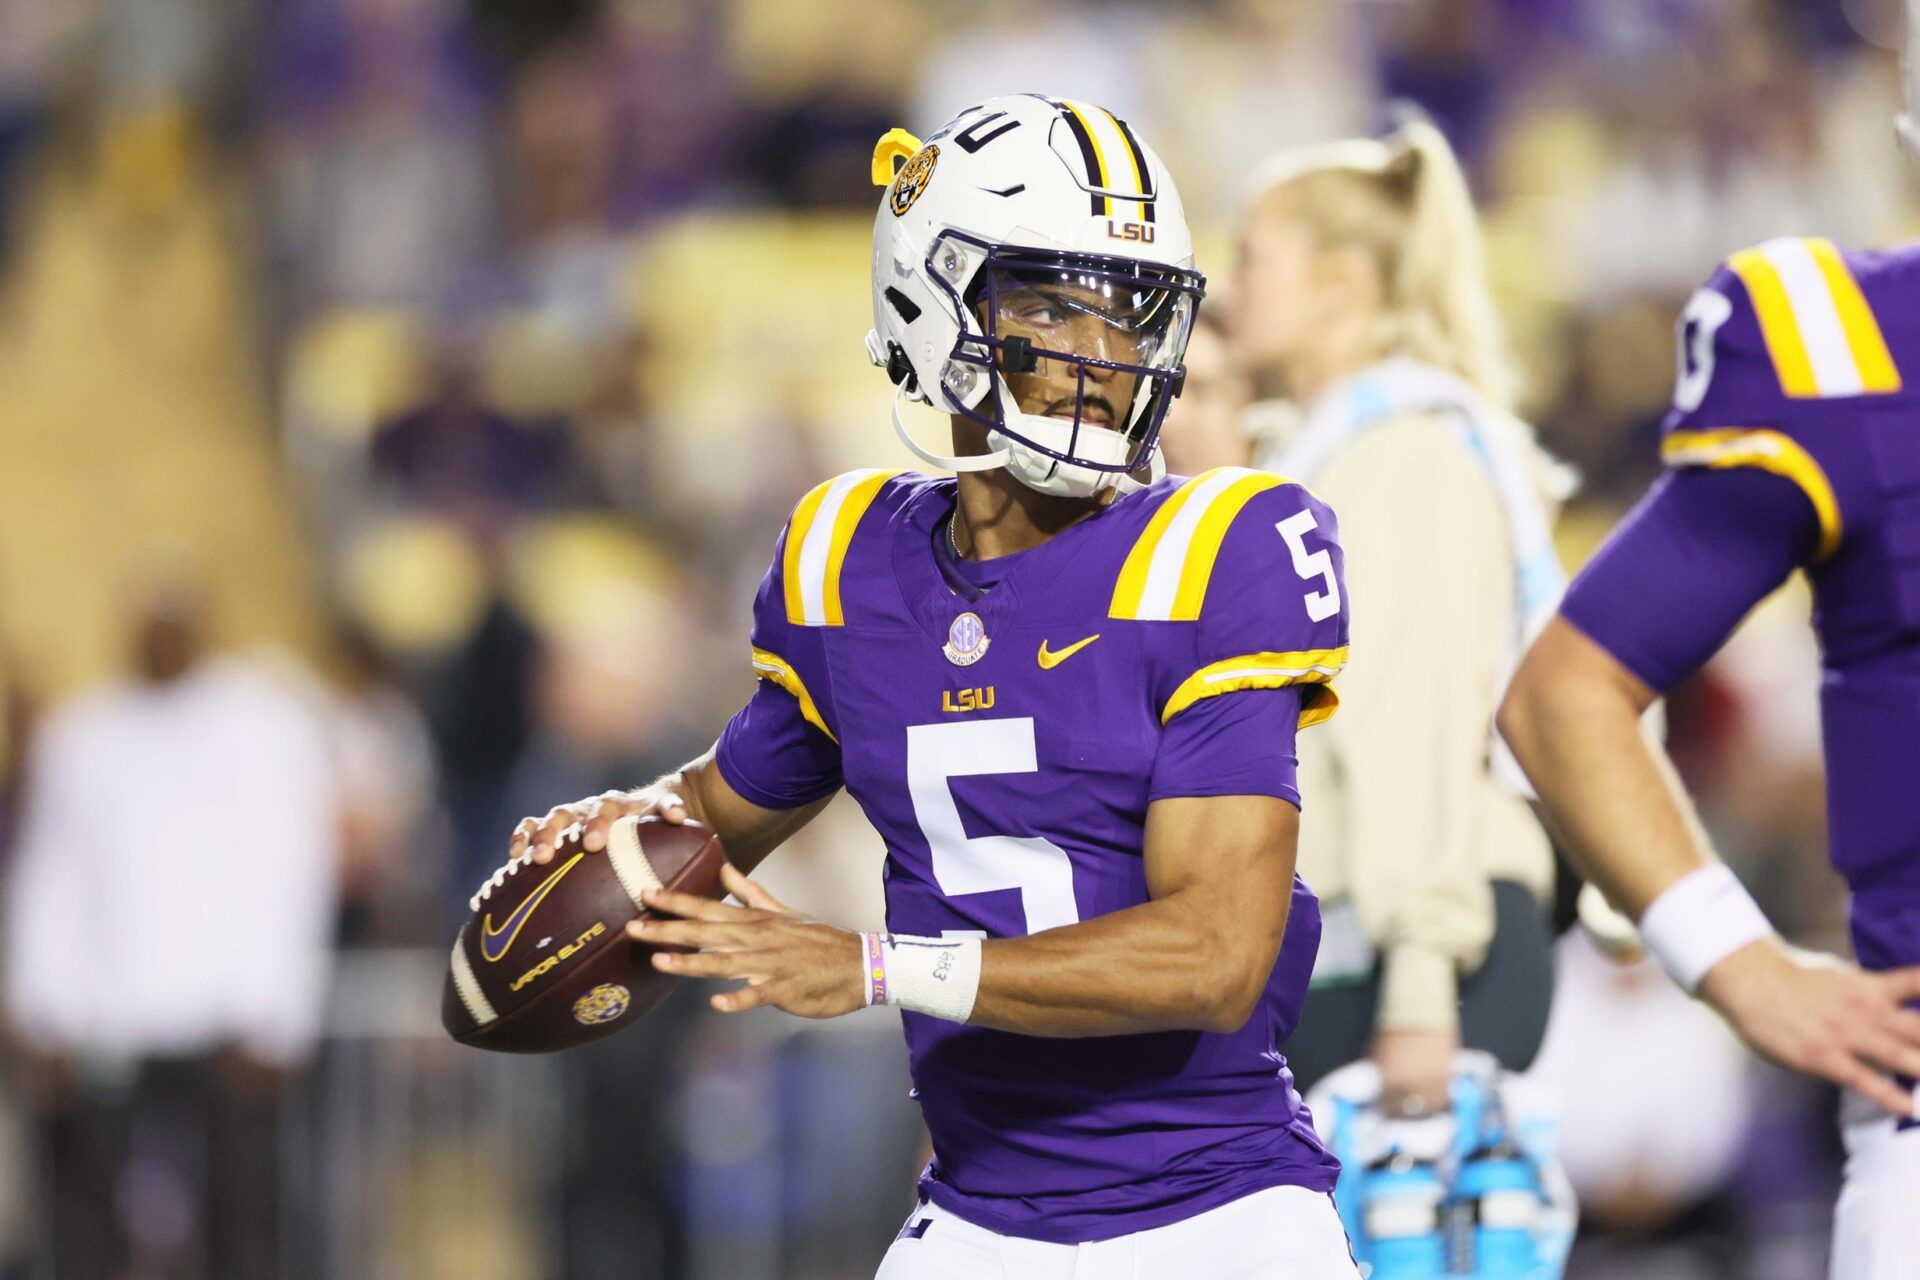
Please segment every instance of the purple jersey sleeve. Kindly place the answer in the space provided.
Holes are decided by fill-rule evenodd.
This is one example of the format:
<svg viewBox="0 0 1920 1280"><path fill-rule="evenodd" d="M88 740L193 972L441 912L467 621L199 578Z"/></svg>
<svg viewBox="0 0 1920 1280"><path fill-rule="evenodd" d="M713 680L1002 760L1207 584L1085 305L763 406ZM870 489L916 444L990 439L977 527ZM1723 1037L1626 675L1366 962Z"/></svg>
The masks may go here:
<svg viewBox="0 0 1920 1280"><path fill-rule="evenodd" d="M1238 696L1206 699L1172 720L1164 729L1153 764L1149 787L1149 803L1165 798L1240 795L1265 795L1284 799L1298 808L1301 802L1296 780L1295 740L1304 692L1299 687L1252 690Z"/></svg>
<svg viewBox="0 0 1920 1280"><path fill-rule="evenodd" d="M839 746L802 716L796 697L774 684L763 680L745 706L726 724L716 747L716 762L724 778L741 797L766 809L800 808L833 793L843 784Z"/></svg>
<svg viewBox="0 0 1920 1280"><path fill-rule="evenodd" d="M734 791L754 804L773 809L797 808L828 796L843 786L842 763L821 628L798 625L788 620L783 573L787 533L783 532L755 599L751 662L760 682L752 698L727 724L716 745L716 764Z"/></svg>
<svg viewBox="0 0 1920 1280"><path fill-rule="evenodd" d="M1342 555L1333 511L1301 485L1289 482L1261 491L1245 503L1222 538L1189 650L1161 676L1157 696L1168 729L1210 702L1234 700L1216 695L1287 688L1296 690L1299 728L1327 719L1338 702L1328 685L1345 661L1349 630Z"/></svg>
<svg viewBox="0 0 1920 1280"><path fill-rule="evenodd" d="M1561 614L1655 691L1664 693L1698 669L1715 653L1741 619L1811 555L1819 535L1819 522L1804 492L1790 480L1766 471L1743 469L1686 469L1661 477L1570 586Z"/></svg>

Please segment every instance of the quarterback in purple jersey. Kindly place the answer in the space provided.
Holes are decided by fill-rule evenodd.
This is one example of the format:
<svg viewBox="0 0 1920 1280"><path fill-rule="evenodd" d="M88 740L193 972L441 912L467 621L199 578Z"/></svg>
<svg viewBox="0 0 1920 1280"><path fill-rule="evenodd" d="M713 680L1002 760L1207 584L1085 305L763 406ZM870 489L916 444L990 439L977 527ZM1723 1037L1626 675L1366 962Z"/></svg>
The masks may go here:
<svg viewBox="0 0 1920 1280"><path fill-rule="evenodd" d="M635 926L634 937L693 949L655 958L670 973L746 979L713 1004L832 1018L878 1003L901 1008L915 1087L934 1146L914 1212L880 1268L882 1278L1127 1275L1346 1278L1356 1275L1329 1193L1338 1170L1293 1087L1281 1047L1297 1021L1320 935L1316 899L1292 873L1297 825L1294 733L1335 713L1331 680L1346 660L1347 618L1333 513L1297 483L1233 467L1186 479L1159 475L1156 444L1203 287L1172 178L1126 123L1092 104L1023 94L969 108L923 142L896 129L877 148L871 356L896 384L894 427L914 452L958 478L869 470L837 476L807 493L785 524L755 603L750 657L761 684L709 753L649 787L562 806L516 830L513 849L546 860L560 831L580 820L593 850L616 817L649 810L714 826L738 866L726 879L740 906L659 894L651 905L678 919ZM886 928L864 933L798 917L742 875L845 787L885 840ZM901 401L918 399L950 414L953 455L932 452L906 432Z"/></svg>
<svg viewBox="0 0 1920 1280"><path fill-rule="evenodd" d="M1584 570L1514 678L1499 723L1574 858L1616 905L1636 917L1649 950L1681 984L1714 1004L1758 1052L1848 1088L1848 1177L1834 1223L1834 1280L1889 1280L1920 1267L1920 1133L1913 1126L1920 1043L1920 937L1920 455L1920 245L1881 253L1846 253L1824 239L1779 239L1733 255L1694 297L1682 317L1679 376L1661 450L1669 469ZM1666 766L1640 736L1640 712L1709 659L1745 614L1798 569L1810 579L1823 661L1821 696L1831 858L1851 889L1850 929L1858 967L1788 949L1729 871L1713 859Z"/></svg>

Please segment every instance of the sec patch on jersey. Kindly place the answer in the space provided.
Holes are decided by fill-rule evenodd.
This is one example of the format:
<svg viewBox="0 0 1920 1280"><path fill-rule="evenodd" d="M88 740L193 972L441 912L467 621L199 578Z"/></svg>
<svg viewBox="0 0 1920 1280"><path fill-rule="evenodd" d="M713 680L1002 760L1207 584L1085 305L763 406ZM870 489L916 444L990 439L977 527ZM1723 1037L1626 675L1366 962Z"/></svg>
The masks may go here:
<svg viewBox="0 0 1920 1280"><path fill-rule="evenodd" d="M641 905L642 892L658 887L716 898L724 896L719 877L727 856L716 834L698 823L671 824L653 817L626 817L613 825L605 852L589 853L581 847L578 825L562 835L553 860L541 867L522 857L501 868L471 900L472 913L455 943L443 992L442 1025L460 1043L494 1051L524 1053L551 1052L601 1038L635 1022L663 1000L677 980L652 968L651 948L631 941L623 931L631 920L649 914Z"/></svg>

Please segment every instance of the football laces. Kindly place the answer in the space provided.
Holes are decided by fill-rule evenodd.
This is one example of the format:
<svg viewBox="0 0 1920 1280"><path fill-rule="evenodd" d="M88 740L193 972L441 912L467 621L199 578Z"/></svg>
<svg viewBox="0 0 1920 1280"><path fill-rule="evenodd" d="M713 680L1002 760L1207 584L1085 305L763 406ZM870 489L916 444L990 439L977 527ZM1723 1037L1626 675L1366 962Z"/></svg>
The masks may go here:
<svg viewBox="0 0 1920 1280"><path fill-rule="evenodd" d="M531 863L532 855L530 851L511 859L486 880L469 900L470 910L477 912L485 901L489 900L493 891L502 887L509 877L516 876L523 867ZM577 820L561 832L555 844L580 836L584 828L583 822Z"/></svg>

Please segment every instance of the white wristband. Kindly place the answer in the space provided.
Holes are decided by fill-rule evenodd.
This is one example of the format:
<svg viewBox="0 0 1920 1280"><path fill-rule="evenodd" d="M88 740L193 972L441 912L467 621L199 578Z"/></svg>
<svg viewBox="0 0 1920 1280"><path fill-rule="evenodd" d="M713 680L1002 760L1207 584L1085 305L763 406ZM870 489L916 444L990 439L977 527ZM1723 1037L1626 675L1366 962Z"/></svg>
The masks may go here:
<svg viewBox="0 0 1920 1280"><path fill-rule="evenodd" d="M1692 871L1664 890L1644 912L1638 927L1646 948L1669 975L1690 994L1695 992L1709 970L1723 959L1751 943L1772 936L1773 929L1755 901L1726 866L1717 863Z"/></svg>
<svg viewBox="0 0 1920 1280"><path fill-rule="evenodd" d="M874 984L873 1001L964 1024L973 1010L981 974L981 940L881 935L880 944L884 959L882 983Z"/></svg>

